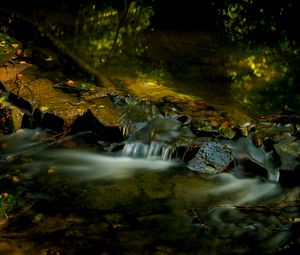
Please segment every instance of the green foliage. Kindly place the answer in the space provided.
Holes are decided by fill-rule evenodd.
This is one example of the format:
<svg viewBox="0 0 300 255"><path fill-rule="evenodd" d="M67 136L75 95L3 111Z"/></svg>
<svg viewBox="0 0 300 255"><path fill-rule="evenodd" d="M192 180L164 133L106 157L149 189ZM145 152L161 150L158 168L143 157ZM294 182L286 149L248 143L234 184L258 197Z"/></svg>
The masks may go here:
<svg viewBox="0 0 300 255"><path fill-rule="evenodd" d="M110 6L108 6L104 9L97 9L95 5L86 6L80 14L80 19L83 23L82 32L79 39L82 47L85 47L85 51L93 58L93 63L96 65L107 62L113 56L122 56L126 54L137 56L143 55L147 49L144 41L140 34L151 26L150 20L154 13L151 6L146 6L139 1L131 1L126 14L117 10Z"/></svg>
<svg viewBox="0 0 300 255"><path fill-rule="evenodd" d="M283 50L277 49L277 52L273 49L265 47L255 49L241 50L232 55L228 67L228 74L232 79L232 85L231 83L232 92L236 100L253 110L263 113L270 113L281 110L284 105L288 105L296 110L300 107L299 101L300 95L297 82L297 75L299 67L299 58L286 44Z"/></svg>
<svg viewBox="0 0 300 255"><path fill-rule="evenodd" d="M223 6L218 8L219 17L229 38L233 41L248 40L249 43L266 43L271 44L278 41L282 38L286 38L290 28L287 25L290 19L294 4L294 0L280 1L256 0L225 0Z"/></svg>
<svg viewBox="0 0 300 255"><path fill-rule="evenodd" d="M228 74L232 79L232 90L236 99L244 104L249 105L254 109L269 113L280 109L286 104L291 107L296 109L300 107L299 100L299 64L300 62L298 44L299 46L299 36L295 34L294 27L290 25L296 22L299 14L295 11L298 3L294 0L281 1L255 0L225 0L222 5L219 1L218 8L219 18L224 29L231 41L240 43L235 46L240 47L245 44L251 45L252 49L248 48L241 50L237 49L236 53L232 55L228 70Z"/></svg>

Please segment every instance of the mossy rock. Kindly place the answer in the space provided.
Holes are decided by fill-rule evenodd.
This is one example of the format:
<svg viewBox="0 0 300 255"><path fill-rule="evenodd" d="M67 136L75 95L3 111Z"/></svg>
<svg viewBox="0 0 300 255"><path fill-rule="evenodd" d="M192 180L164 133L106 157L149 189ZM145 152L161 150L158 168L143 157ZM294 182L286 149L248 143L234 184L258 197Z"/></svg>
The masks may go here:
<svg viewBox="0 0 300 255"><path fill-rule="evenodd" d="M1 107L1 102L0 105L0 134L4 134L4 135L12 133L14 130L14 125L12 117L12 113L10 109L6 107Z"/></svg>
<svg viewBox="0 0 300 255"><path fill-rule="evenodd" d="M1 195L0 193L0 220L7 216L10 213L18 207L19 203L19 198L11 194L6 193L2 193Z"/></svg>
<svg viewBox="0 0 300 255"><path fill-rule="evenodd" d="M11 37L6 34L0 32L0 66L8 61L10 61L14 59L15 57L21 53L21 45L18 41Z"/></svg>

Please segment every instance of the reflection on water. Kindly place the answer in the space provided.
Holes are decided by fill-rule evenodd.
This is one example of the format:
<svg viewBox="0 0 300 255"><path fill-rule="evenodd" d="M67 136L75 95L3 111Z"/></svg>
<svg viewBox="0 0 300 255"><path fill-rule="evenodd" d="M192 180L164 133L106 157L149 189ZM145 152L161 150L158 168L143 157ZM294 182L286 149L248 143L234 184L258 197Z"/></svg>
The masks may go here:
<svg viewBox="0 0 300 255"><path fill-rule="evenodd" d="M124 157L118 153L114 154L97 153L88 151L55 148L51 148L52 141L47 134L39 131L22 130L24 131L0 139L1 151L1 159L4 164L0 167L1 177L9 175L8 169L20 168L37 183L31 182L29 184L40 188L32 188L31 193L37 192L43 193L47 197L54 197L52 201L57 212L64 211L64 206L72 207L72 216L78 210L98 210L96 217L106 217L112 224L120 227L106 233L105 240L112 242L123 251L117 254L233 254L249 253L253 251L265 253L279 252L286 245L293 234L288 218L282 215L280 210L269 208L282 199L282 190L278 184L267 182L259 178L239 178L227 173L210 176L199 175L191 172L185 168L183 163L175 160L164 160ZM75 206L65 199L81 200ZM22 179L17 185L26 185L26 179ZM30 199L43 197L32 194ZM25 156L30 157L30 161L21 158ZM247 153L249 157L255 152ZM48 147L44 144L48 140ZM77 193L85 195L72 195Z"/></svg>

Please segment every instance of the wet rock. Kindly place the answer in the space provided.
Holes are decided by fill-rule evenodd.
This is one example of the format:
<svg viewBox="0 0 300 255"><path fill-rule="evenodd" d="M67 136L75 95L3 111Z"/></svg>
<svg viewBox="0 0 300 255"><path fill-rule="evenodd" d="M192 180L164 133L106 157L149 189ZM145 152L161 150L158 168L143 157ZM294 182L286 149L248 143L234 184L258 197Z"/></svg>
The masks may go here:
<svg viewBox="0 0 300 255"><path fill-rule="evenodd" d="M22 120L26 110L24 110L20 107L15 107L16 105L9 97L7 92L5 89L4 85L0 82L0 132L4 134L9 134L22 127Z"/></svg>
<svg viewBox="0 0 300 255"><path fill-rule="evenodd" d="M10 92L10 102L14 102L15 105L17 105L17 108L13 108L18 110L18 112L22 112L23 114L22 115L18 114L18 118L14 120L15 125L15 129L24 128L42 128L51 130L58 133L62 132L64 129L64 120L54 114L53 114L46 112L44 113L37 108L35 108L32 112L32 108L30 104L30 103L23 99L18 97Z"/></svg>
<svg viewBox="0 0 300 255"><path fill-rule="evenodd" d="M280 173L279 176L279 181L282 185L292 187L296 185L300 185L300 142L295 134L295 118L286 112L285 111L286 115L278 114L272 115L268 117L259 118L261 122L256 125L256 131L254 135L254 139L255 143L262 145L266 150L270 152L277 157L280 163L277 167ZM287 123L288 120L292 121L292 123ZM271 160L270 163L274 161L275 160ZM283 120L283 124L281 123Z"/></svg>
<svg viewBox="0 0 300 255"><path fill-rule="evenodd" d="M259 120L263 122L276 123L283 124L281 125L290 124L294 124L292 125L300 124L300 114L297 113L291 109L286 106L285 106L283 110L280 112L276 113L272 115L266 116L261 116Z"/></svg>
<svg viewBox="0 0 300 255"><path fill-rule="evenodd" d="M192 131L198 136L222 137L228 139L232 139L238 136L245 136L248 134L246 130L243 126L245 123L249 122L249 118L236 111L233 113L228 114L220 111L209 105L202 100L193 98L188 99L183 97L166 96L162 98L162 101L156 104L161 113L165 116L175 118L181 121L185 125L189 125Z"/></svg>
<svg viewBox="0 0 300 255"><path fill-rule="evenodd" d="M280 183L286 186L292 187L297 185L298 187L300 184L300 142L294 137L289 136L291 137L287 137L274 145L274 147L280 158L281 163L280 170Z"/></svg>
<svg viewBox="0 0 300 255"><path fill-rule="evenodd" d="M203 116L196 116L192 117L191 130L198 136L203 136L216 137L228 139L232 140L240 137L247 136L249 131L244 126L244 124L240 124L238 120L234 119L235 120L231 120L227 116L223 116L223 114L219 112L208 113L203 113Z"/></svg>
<svg viewBox="0 0 300 255"><path fill-rule="evenodd" d="M176 120L164 118L160 117L162 118L156 118L151 121L144 127L140 129L135 132L129 137L128 141L141 141L145 143L148 143L152 141L159 141L168 143L172 143L172 142L180 137L181 133L181 122L180 122Z"/></svg>
<svg viewBox="0 0 300 255"><path fill-rule="evenodd" d="M24 117L26 114L18 108L16 107L12 107L11 110L11 115L14 125L14 131L20 129L22 126L22 121Z"/></svg>
<svg viewBox="0 0 300 255"><path fill-rule="evenodd" d="M5 82L10 81L16 79L20 72L21 72L26 69L30 67L32 65L26 64L13 64L15 65L9 64L8 66L0 67L0 80L1 82Z"/></svg>
<svg viewBox="0 0 300 255"><path fill-rule="evenodd" d="M23 112L29 116L33 115L32 114L33 109L30 103L24 99L20 97L13 93L9 93L7 99L7 100L11 105L15 106Z"/></svg>
<svg viewBox="0 0 300 255"><path fill-rule="evenodd" d="M142 128L147 125L147 123L156 118L161 116L158 110L154 105L149 102L142 100L137 99L130 96L120 96L116 97L111 97L112 102L120 109L121 114L119 118L120 125L122 126L124 135L127 136L132 133Z"/></svg>
<svg viewBox="0 0 300 255"><path fill-rule="evenodd" d="M92 131L97 134L98 134L98 139L102 141L111 142L119 142L123 140L123 136L121 130L117 127L111 127L103 125L93 114L91 110L87 110L83 115L78 117L71 126L70 129L70 134L74 134L86 131Z"/></svg>
<svg viewBox="0 0 300 255"><path fill-rule="evenodd" d="M49 113L45 113L44 115L43 113L41 127L43 128L52 130L58 133L63 132L63 130L64 120L61 118L53 114Z"/></svg>
<svg viewBox="0 0 300 255"><path fill-rule="evenodd" d="M19 108L13 106L3 98L1 99L0 97L0 134L9 134L22 127L22 121L24 114Z"/></svg>
<svg viewBox="0 0 300 255"><path fill-rule="evenodd" d="M120 140L120 135L117 128L119 125L118 118L120 114L117 107L111 101L108 97L108 90L100 88L94 88L88 91L84 90L80 91L74 97L74 93L65 92L55 87L53 82L47 79L38 77L36 72L24 74L24 79L14 81L4 82L3 88L9 96L9 101L16 105L19 109L25 113L21 121L21 128L35 128L40 127L51 130L58 133L78 130L79 132L88 130L98 132L102 134L104 131L103 126L107 127L107 134L102 137L117 136L117 138L112 138L113 141ZM87 121L85 124L81 121ZM86 93L84 95L79 93Z"/></svg>
<svg viewBox="0 0 300 255"><path fill-rule="evenodd" d="M230 150L226 147L221 144L214 141L209 141L201 144L198 151L195 156L195 157L188 161L187 166L191 170L203 173L216 174L224 171L229 169L232 165L234 160L233 156Z"/></svg>
<svg viewBox="0 0 300 255"><path fill-rule="evenodd" d="M161 101L157 103L157 106L161 113L166 116L170 115L188 113L196 113L203 110L207 111L211 111L215 110L215 108L207 104L202 100L198 99L177 96L166 96L161 99Z"/></svg>

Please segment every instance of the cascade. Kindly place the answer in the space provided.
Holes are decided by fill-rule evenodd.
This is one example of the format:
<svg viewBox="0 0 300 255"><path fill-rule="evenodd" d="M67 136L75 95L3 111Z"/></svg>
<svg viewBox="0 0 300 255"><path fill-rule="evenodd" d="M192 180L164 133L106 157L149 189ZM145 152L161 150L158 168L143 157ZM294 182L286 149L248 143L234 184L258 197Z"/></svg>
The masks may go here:
<svg viewBox="0 0 300 255"><path fill-rule="evenodd" d="M141 142L131 143L126 143L124 147L122 152L122 156L125 156L135 158L159 159L166 160L170 160L176 156L176 149L175 147L171 145L167 145L156 141L151 141L150 144L145 144Z"/></svg>

